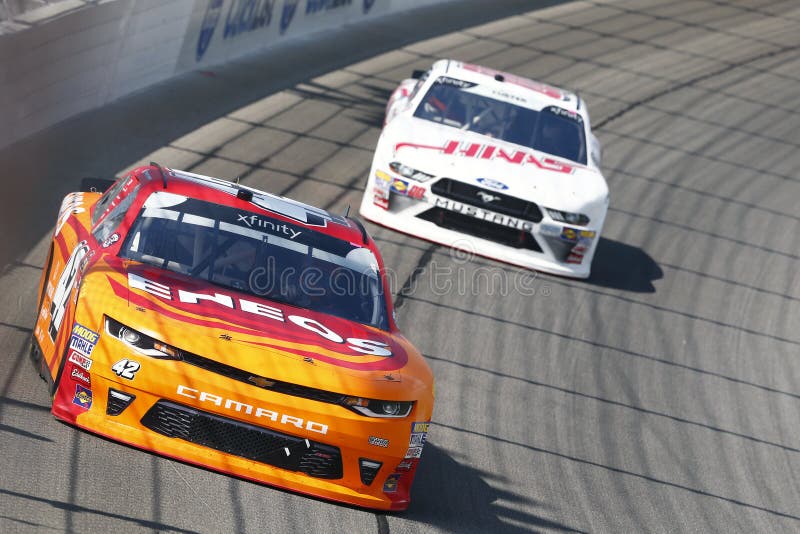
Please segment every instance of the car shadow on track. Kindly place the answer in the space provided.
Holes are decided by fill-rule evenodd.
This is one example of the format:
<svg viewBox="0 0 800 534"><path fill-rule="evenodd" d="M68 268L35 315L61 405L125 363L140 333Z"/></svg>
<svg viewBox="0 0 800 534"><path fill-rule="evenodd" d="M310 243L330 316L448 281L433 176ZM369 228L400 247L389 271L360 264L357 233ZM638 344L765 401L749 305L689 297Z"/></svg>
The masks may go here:
<svg viewBox="0 0 800 534"><path fill-rule="evenodd" d="M616 289L639 293L655 293L655 288L653 281L663 278L663 272L660 266L642 249L617 241L605 238L601 238L596 251L592 265L591 275L587 283L601 287Z"/></svg>
<svg viewBox="0 0 800 534"><path fill-rule="evenodd" d="M426 445L413 487L411 505L402 515L405 519L429 525L441 531L462 533L473 532L528 532L540 529L575 532L573 527L538 516L529 511L535 508L545 509L546 505L531 498L494 487L485 481L497 476L460 463L446 451L429 441ZM514 524L525 524L525 528L515 527Z"/></svg>

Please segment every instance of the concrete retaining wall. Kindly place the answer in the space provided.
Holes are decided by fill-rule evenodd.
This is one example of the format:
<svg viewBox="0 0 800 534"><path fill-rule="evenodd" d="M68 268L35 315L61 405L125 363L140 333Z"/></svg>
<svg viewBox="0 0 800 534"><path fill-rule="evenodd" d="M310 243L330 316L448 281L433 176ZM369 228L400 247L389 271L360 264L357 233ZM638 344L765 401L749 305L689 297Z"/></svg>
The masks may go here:
<svg viewBox="0 0 800 534"><path fill-rule="evenodd" d="M115 99L180 73L225 62L291 39L309 39L319 32L339 29L358 31L348 25L446 0L107 0L65 14L40 25L0 36L0 148L78 113L101 106Z"/></svg>

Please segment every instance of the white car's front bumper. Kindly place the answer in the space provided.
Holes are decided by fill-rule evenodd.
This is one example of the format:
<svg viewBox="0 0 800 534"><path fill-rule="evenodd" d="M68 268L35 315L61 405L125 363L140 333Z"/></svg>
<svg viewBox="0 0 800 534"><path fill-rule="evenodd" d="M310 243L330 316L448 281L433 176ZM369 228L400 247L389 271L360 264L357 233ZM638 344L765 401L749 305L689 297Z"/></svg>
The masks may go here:
<svg viewBox="0 0 800 534"><path fill-rule="evenodd" d="M575 227L554 221L545 215L538 223L494 212L478 202L468 203L433 194L430 183L419 183L404 179L373 169L359 210L362 216L373 222L410 235L519 266L558 275L577 278L589 278L592 261L605 215L595 217L590 228ZM519 236L515 243L514 236Z"/></svg>

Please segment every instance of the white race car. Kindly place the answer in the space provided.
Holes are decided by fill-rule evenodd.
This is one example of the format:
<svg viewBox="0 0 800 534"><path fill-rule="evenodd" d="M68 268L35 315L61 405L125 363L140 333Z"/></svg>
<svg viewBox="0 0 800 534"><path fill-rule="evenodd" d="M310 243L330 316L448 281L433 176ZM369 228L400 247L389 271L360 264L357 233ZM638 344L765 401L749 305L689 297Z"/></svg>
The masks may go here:
<svg viewBox="0 0 800 534"><path fill-rule="evenodd" d="M386 109L385 125L377 146L360 212L368 220L412 235L524 267L570 277L587 278L608 207L608 187L600 169L600 143L592 133L585 103L574 93L489 68L448 60L439 60L427 71L402 82L391 96Z"/></svg>

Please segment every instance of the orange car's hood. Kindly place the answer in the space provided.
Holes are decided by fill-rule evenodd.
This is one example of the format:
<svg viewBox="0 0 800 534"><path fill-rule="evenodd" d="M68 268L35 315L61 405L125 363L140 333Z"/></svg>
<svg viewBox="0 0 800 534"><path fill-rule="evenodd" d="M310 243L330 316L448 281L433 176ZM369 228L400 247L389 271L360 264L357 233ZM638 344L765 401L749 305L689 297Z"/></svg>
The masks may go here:
<svg viewBox="0 0 800 534"><path fill-rule="evenodd" d="M375 382L391 383L424 381L430 371L422 358L403 336L329 315L268 300L160 269L130 262L112 262L110 271L102 270L104 283L90 285L109 288L114 297L105 300L104 312L123 324L180 349L263 376L331 389L331 380L356 380L370 390L379 385Z"/></svg>

